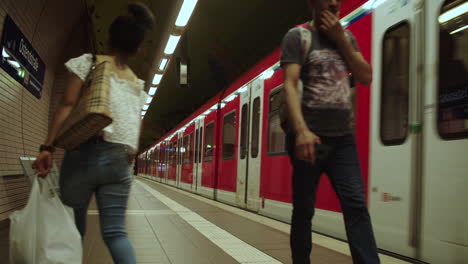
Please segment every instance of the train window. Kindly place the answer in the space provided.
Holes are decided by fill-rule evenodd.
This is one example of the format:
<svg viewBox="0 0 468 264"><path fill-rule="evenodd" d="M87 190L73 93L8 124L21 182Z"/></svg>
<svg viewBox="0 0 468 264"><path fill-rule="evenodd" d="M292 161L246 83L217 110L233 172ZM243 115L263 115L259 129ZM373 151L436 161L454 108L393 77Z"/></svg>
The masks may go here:
<svg viewBox="0 0 468 264"><path fill-rule="evenodd" d="M198 158L198 162L199 162L203 161L201 160L202 154L202 145L203 147L202 143L203 127L200 127L199 132L199 143Z"/></svg>
<svg viewBox="0 0 468 264"><path fill-rule="evenodd" d="M183 139L183 148L181 149L181 153L183 161L183 164L188 164L190 160L189 153L189 145L190 147L189 135L185 135Z"/></svg>
<svg viewBox="0 0 468 264"><path fill-rule="evenodd" d="M447 17L450 11L460 9L465 2L460 0L445 1L441 10L441 14L438 19L440 24L439 41L439 70L438 93L438 126L438 132L443 139L459 139L468 137L468 53L466 49L468 42L468 12L455 17Z"/></svg>
<svg viewBox="0 0 468 264"><path fill-rule="evenodd" d="M268 135L268 147L267 149L268 155L281 155L286 153L286 135L281 127L280 113L280 109L282 98L281 99L283 86L270 94L269 105L269 112Z"/></svg>
<svg viewBox="0 0 468 264"><path fill-rule="evenodd" d="M214 123L211 123L206 126L205 136L205 140L204 138L205 145L204 150L205 150L204 155L204 162L210 162L213 160L214 142Z"/></svg>
<svg viewBox="0 0 468 264"><path fill-rule="evenodd" d="M167 146L167 161L168 165L172 165L172 143L169 143Z"/></svg>
<svg viewBox="0 0 468 264"><path fill-rule="evenodd" d="M246 158L248 147L247 149L248 129L248 104L246 103L242 106L241 115L241 129L240 148L240 156L241 160Z"/></svg>
<svg viewBox="0 0 468 264"><path fill-rule="evenodd" d="M235 112L231 112L224 117L223 128L223 137L222 154L223 160L232 160L234 159L235 147L235 137L236 133L235 124L235 119L236 117Z"/></svg>
<svg viewBox="0 0 468 264"><path fill-rule="evenodd" d="M161 167L163 166L165 161L164 158L164 147L160 147L159 152L160 152L159 155L159 166Z"/></svg>
<svg viewBox="0 0 468 264"><path fill-rule="evenodd" d="M253 102L252 115L252 126L251 155L252 158L256 158L258 156L259 150L259 143L260 123L260 97L256 97Z"/></svg>
<svg viewBox="0 0 468 264"><path fill-rule="evenodd" d="M160 158L160 153L158 148L156 148L156 154L155 165L156 169L159 168Z"/></svg>
<svg viewBox="0 0 468 264"><path fill-rule="evenodd" d="M194 149L193 151L194 145L194 133L192 133L194 132L190 133L189 138L188 151L188 155L189 163L193 163L193 153Z"/></svg>
<svg viewBox="0 0 468 264"><path fill-rule="evenodd" d="M171 154L172 152L171 159L171 165L175 165L176 163L176 159L177 151L176 153L177 148L177 144L175 141L172 145L172 147Z"/></svg>
<svg viewBox="0 0 468 264"><path fill-rule="evenodd" d="M178 159L178 153L179 155L178 148L179 146L178 141L175 141L173 147L173 163L171 164L176 165L177 165Z"/></svg>
<svg viewBox="0 0 468 264"><path fill-rule="evenodd" d="M199 138L198 133L199 135L199 131L198 127L195 131L195 141L196 139L195 146L195 150L194 155L195 153L195 158L194 163L197 163L198 161L198 157L199 145L198 147L199 143Z"/></svg>
<svg viewBox="0 0 468 264"><path fill-rule="evenodd" d="M398 145L403 143L406 139L408 130L409 98L409 76L410 28L408 22L402 22L387 30L383 38L382 61L382 81L380 122L380 138L384 145Z"/></svg>

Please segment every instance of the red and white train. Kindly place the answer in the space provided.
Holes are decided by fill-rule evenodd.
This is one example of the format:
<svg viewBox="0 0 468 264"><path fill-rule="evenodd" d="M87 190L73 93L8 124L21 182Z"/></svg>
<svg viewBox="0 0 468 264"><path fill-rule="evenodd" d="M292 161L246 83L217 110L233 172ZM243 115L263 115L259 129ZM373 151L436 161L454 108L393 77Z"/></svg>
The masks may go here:
<svg viewBox="0 0 468 264"><path fill-rule="evenodd" d="M356 37L363 55L373 66L373 82L371 86L357 85L356 136L369 207L379 248L399 255L432 263L468 263L468 71L468 3L464 0L342 0L342 22ZM138 165L139 175L273 218L289 222L291 213L291 166L285 151L285 136L280 127L279 115L280 91L283 87L283 74L279 64L279 48L260 62L139 156ZM313 229L330 236L346 239L340 206L327 177L322 177L317 198Z"/></svg>

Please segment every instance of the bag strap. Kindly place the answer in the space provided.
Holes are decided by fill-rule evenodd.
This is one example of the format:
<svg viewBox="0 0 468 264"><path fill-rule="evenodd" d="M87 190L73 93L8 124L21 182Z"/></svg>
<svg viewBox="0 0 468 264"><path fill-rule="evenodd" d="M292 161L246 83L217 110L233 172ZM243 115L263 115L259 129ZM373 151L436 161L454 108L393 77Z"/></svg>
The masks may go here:
<svg viewBox="0 0 468 264"><path fill-rule="evenodd" d="M308 22L297 26L299 29L301 40L301 45L303 52L302 64L304 65L306 62L308 54L310 51L312 40L312 33L309 28L309 23L311 22Z"/></svg>
<svg viewBox="0 0 468 264"><path fill-rule="evenodd" d="M90 69L86 78L85 83L87 85L89 84L93 77L94 71L96 67L97 59L96 55L94 54L92 54L92 62L90 66Z"/></svg>

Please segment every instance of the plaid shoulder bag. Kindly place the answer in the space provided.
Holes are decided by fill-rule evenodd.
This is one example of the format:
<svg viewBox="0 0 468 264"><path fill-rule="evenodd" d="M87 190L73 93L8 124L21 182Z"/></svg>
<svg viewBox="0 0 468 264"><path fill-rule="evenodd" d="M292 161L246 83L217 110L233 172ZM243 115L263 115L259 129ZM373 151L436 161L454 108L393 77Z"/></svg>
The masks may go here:
<svg viewBox="0 0 468 264"><path fill-rule="evenodd" d="M56 138L54 145L65 150L72 150L76 148L87 141L92 137L99 134L102 130L112 122L110 107L110 63L104 62L97 64L96 56L93 53L93 58L91 67L82 89L80 97L77 103L64 123Z"/></svg>

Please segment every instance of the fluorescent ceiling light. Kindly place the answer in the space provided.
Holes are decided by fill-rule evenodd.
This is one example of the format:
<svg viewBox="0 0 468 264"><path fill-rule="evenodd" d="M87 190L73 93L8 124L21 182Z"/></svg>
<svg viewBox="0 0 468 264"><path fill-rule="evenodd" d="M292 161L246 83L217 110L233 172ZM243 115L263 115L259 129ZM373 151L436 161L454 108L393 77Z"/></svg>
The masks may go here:
<svg viewBox="0 0 468 264"><path fill-rule="evenodd" d="M468 28L468 25L466 25L462 27L451 32L450 33L451 35L461 31L467 28Z"/></svg>
<svg viewBox="0 0 468 264"><path fill-rule="evenodd" d="M142 111L141 114L143 117L145 115L147 111Z"/></svg>
<svg viewBox="0 0 468 264"><path fill-rule="evenodd" d="M183 27L187 25L189 18L190 18L197 3L197 0L184 0L183 4L179 12L179 14L175 23L177 27Z"/></svg>
<svg viewBox="0 0 468 264"><path fill-rule="evenodd" d="M157 87L151 87L149 91L149 95L152 96L156 93L157 89ZM152 101L152 98L151 99Z"/></svg>
<svg viewBox="0 0 468 264"><path fill-rule="evenodd" d="M444 23L467 12L468 10L468 2L463 3L465 4L458 5L458 6L447 11L440 15L438 19L439 23Z"/></svg>
<svg viewBox="0 0 468 264"><path fill-rule="evenodd" d="M146 101L146 104L151 104L151 103L153 99L153 97L148 97Z"/></svg>
<svg viewBox="0 0 468 264"><path fill-rule="evenodd" d="M148 110L149 106L148 104L147 104L143 106L143 110L146 110L144 111Z"/></svg>
<svg viewBox="0 0 468 264"><path fill-rule="evenodd" d="M164 53L169 55L174 53L174 52L181 37L182 36L178 36L170 35L170 36L167 43L166 47L164 51Z"/></svg>
<svg viewBox="0 0 468 264"><path fill-rule="evenodd" d="M16 68L20 68L21 67L19 63L13 60L7 60L7 62L11 65Z"/></svg>
<svg viewBox="0 0 468 264"><path fill-rule="evenodd" d="M161 74L155 74L153 80L152 84L155 85L159 85L159 84L161 80L163 75Z"/></svg>
<svg viewBox="0 0 468 264"><path fill-rule="evenodd" d="M4 48L2 50L2 56L5 58L9 58L10 57L8 53L6 52Z"/></svg>
<svg viewBox="0 0 468 264"><path fill-rule="evenodd" d="M159 68L160 71L163 71L165 68L167 64L168 60L167 58L163 58L161 61Z"/></svg>

